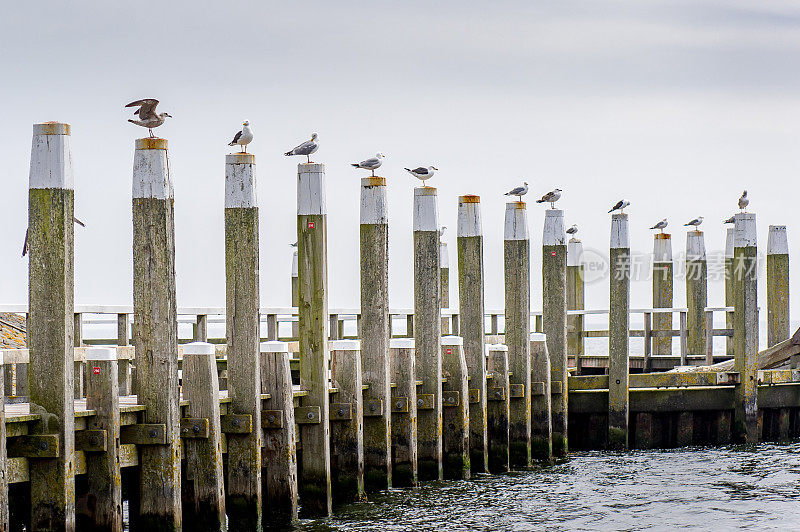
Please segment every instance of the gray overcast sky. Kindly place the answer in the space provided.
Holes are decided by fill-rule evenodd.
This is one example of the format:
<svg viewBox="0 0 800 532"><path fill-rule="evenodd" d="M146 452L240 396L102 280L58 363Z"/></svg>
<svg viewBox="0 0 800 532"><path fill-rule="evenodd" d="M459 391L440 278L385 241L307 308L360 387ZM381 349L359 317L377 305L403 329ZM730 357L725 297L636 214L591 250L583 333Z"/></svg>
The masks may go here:
<svg viewBox="0 0 800 532"><path fill-rule="evenodd" d="M290 243L295 240L295 163L281 153L317 130L322 146L314 159L328 166L331 307L358 305L358 172L347 165L382 150L388 156L380 174L389 177L391 306L411 307L411 203L414 181L402 166L432 163L442 170L430 184L440 187L440 214L454 264L456 196L473 192L483 197L488 308L503 308L502 235L504 191L527 179L535 196L560 186L568 223L579 223L584 246L607 250L609 221L606 211L621 196L631 200L632 248L646 254L652 249L649 225L669 216L677 255L684 249L683 222L704 214L708 252L723 249L723 220L733 213L741 189L748 187L763 249L768 224L788 224L790 244L796 242L800 121L800 5L790 1L561 1L547 2L167 2L126 4L111 2L19 2L5 8L0 23L0 95L4 104L0 141L4 203L0 216L0 303L24 303L27 299L27 261L19 258L26 221L31 124L52 119L72 123L76 177L76 213L88 226L76 231L76 302L80 304L131 304L131 189L133 140L144 131L128 123L125 102L155 96L174 117L157 132L169 139L175 196L179 305L224 306L223 198L225 145L246 117L257 135L250 149L257 154L261 219L261 299L264 306L289 305ZM541 308L540 255L542 208L531 204L533 308ZM608 305L608 282L589 286L586 306L600 308ZM632 307L650 306L650 284L646 278L634 283ZM722 305L722 284L714 281L709 288L709 303ZM684 305L682 282L676 281L675 305ZM795 295L794 316L800 316L800 296Z"/></svg>

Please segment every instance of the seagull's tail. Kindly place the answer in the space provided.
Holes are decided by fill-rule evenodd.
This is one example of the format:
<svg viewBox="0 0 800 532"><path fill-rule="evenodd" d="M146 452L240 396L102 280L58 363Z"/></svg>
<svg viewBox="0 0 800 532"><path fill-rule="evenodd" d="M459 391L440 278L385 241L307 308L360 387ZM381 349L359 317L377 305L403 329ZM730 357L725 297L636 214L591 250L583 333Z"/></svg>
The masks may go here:
<svg viewBox="0 0 800 532"><path fill-rule="evenodd" d="M357 163L351 163L351 167L352 166L356 168L358 168L360 165Z"/></svg>
<svg viewBox="0 0 800 532"><path fill-rule="evenodd" d="M543 203L547 201L548 200L542 199L538 199L540 200L536 200L536 203Z"/></svg>
<svg viewBox="0 0 800 532"><path fill-rule="evenodd" d="M411 172L411 169L408 168L404 168L406 171Z"/></svg>
<svg viewBox="0 0 800 532"><path fill-rule="evenodd" d="M237 144L233 141L229 143L228 146L233 146Z"/></svg>
<svg viewBox="0 0 800 532"><path fill-rule="evenodd" d="M128 119L128 120L130 123L134 123L134 124L137 122L132 119Z"/></svg>
<svg viewBox="0 0 800 532"><path fill-rule="evenodd" d="M286 151L284 155L286 156L290 156L293 155L293 150L291 150L287 152Z"/></svg>
<svg viewBox="0 0 800 532"><path fill-rule="evenodd" d="M80 220L74 217L73 216L74 223L75 223L81 226L81 227L85 227L85 224Z"/></svg>
<svg viewBox="0 0 800 532"><path fill-rule="evenodd" d="M607 212L610 213L611 213L616 209L612 209Z"/></svg>

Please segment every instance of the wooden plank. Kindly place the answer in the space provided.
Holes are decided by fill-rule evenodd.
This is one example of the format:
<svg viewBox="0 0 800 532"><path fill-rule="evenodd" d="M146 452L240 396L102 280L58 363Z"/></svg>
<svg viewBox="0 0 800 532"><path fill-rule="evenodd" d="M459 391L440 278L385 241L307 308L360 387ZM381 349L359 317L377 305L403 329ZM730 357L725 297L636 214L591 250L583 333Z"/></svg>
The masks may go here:
<svg viewBox="0 0 800 532"><path fill-rule="evenodd" d="M60 438L55 434L31 434L8 438L7 447L7 454L9 458L23 457L30 459L50 459L59 458L62 453Z"/></svg>
<svg viewBox="0 0 800 532"><path fill-rule="evenodd" d="M125 426L121 428L120 439L122 444L134 444L138 446L149 447L168 446L167 428L165 424L157 424L141 424Z"/></svg>
<svg viewBox="0 0 800 532"><path fill-rule="evenodd" d="M331 403L331 420L333 420L333 412L341 410L343 415L337 417L337 422L331 424L331 466L334 503L344 503L365 499L364 477L363 430L364 417L360 349L360 342L352 340L341 340L333 342L331 350L331 375L332 385L339 389L336 403Z"/></svg>
<svg viewBox="0 0 800 532"><path fill-rule="evenodd" d="M410 339L392 339L390 343L390 359L391 379L397 386L393 389L392 406L392 481L394 486L416 486L418 482L417 457L417 385L416 378L414 341Z"/></svg>

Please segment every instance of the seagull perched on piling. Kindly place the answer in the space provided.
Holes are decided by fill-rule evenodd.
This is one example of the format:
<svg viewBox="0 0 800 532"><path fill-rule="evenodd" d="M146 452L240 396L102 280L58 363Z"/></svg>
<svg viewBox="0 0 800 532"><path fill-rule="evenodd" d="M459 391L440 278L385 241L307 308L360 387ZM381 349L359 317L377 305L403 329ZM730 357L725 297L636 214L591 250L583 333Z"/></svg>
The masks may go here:
<svg viewBox="0 0 800 532"><path fill-rule="evenodd" d="M318 137L317 133L312 133L310 140L304 142L297 146L291 150L285 153L286 156L301 155L307 156L307 162L311 164L310 158L310 154L315 153L318 149L318 145L317 141Z"/></svg>
<svg viewBox="0 0 800 532"><path fill-rule="evenodd" d="M551 209L554 209L554 204L559 198L560 200L562 190L557 188L546 194L540 199L535 202L542 203L549 202L551 205Z"/></svg>
<svg viewBox="0 0 800 532"><path fill-rule="evenodd" d="M577 224L573 224L571 227L566 230L566 234L572 235L576 235L578 231L578 227Z"/></svg>
<svg viewBox="0 0 800 532"><path fill-rule="evenodd" d="M439 239L441 240L442 237L444 233L447 228L446 226L441 226L441 227L438 232Z"/></svg>
<svg viewBox="0 0 800 532"><path fill-rule="evenodd" d="M418 167L413 169L405 168L410 174L419 179L423 182L423 187L427 187L425 181L433 176L435 171L438 171L438 168L431 166L426 167Z"/></svg>
<svg viewBox="0 0 800 532"><path fill-rule="evenodd" d="M526 194L529 190L529 186L527 182L523 182L524 185L516 187L504 194L504 195L509 196L513 195L518 197L518 201L522 201L522 196Z"/></svg>
<svg viewBox="0 0 800 532"><path fill-rule="evenodd" d="M229 144L229 146L233 146L238 145L243 147L243 152L246 153L246 146L253 140L254 136L252 131L249 126L249 122L250 121L246 120L242 123L243 129L236 133L233 139Z"/></svg>
<svg viewBox="0 0 800 532"><path fill-rule="evenodd" d="M738 201L738 205L741 211L744 212L746 208L749 204L749 200L747 196L747 190L744 190L741 196Z"/></svg>
<svg viewBox="0 0 800 532"><path fill-rule="evenodd" d="M683 225L686 226L690 226L694 227L697 232L699 232L698 226L699 227L702 223L705 217L699 216L698 217Z"/></svg>
<svg viewBox="0 0 800 532"><path fill-rule="evenodd" d="M628 207L630 205L630 201L623 199L619 201L607 212L611 213L617 210L622 214L624 214L624 208Z"/></svg>
<svg viewBox="0 0 800 532"><path fill-rule="evenodd" d="M150 137L155 137L153 133L152 129L162 125L167 117L171 118L172 116L166 112L158 114L155 110L159 102L157 99L143 99L129 103L124 107L140 107L133 113L140 118L137 120L129 119L128 121L137 125L148 128Z"/></svg>
<svg viewBox="0 0 800 532"><path fill-rule="evenodd" d="M649 229L659 229L663 234L663 230L667 227L668 223L667 218L664 218Z"/></svg>
<svg viewBox="0 0 800 532"><path fill-rule="evenodd" d="M724 221L723 224L734 224L735 222L735 216L731 216L731 217Z"/></svg>
<svg viewBox="0 0 800 532"><path fill-rule="evenodd" d="M369 158L358 163L351 163L352 167L371 170L373 178L375 175L375 170L379 168L382 164L382 160L385 156L379 151L375 156L376 157Z"/></svg>
<svg viewBox="0 0 800 532"><path fill-rule="evenodd" d="M28 246L29 230L26 230L23 246L22 254L22 258L26 256L28 251ZM78 225L85 228L85 224L81 221L75 217L73 217L73 222Z"/></svg>

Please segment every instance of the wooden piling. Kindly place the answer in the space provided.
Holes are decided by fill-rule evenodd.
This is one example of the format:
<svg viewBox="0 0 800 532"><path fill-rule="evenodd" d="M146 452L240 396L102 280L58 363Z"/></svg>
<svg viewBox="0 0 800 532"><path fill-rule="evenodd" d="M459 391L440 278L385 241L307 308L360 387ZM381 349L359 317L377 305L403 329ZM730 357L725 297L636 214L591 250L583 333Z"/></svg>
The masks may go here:
<svg viewBox="0 0 800 532"><path fill-rule="evenodd" d="M552 404L554 400L560 400L560 395L566 392L559 385L551 386L552 370L545 334L533 332L530 336L531 394L531 430L532 452L533 458L542 461L550 461L553 456L553 427Z"/></svg>
<svg viewBox="0 0 800 532"><path fill-rule="evenodd" d="M557 209L548 209L545 213L543 233L542 256L543 331L546 336L547 349L549 354L552 377L550 385L562 390L552 398L551 406L552 420L552 451L555 456L565 456L568 452L568 378L566 316L567 303L566 290L567 247L564 226L564 211Z"/></svg>
<svg viewBox="0 0 800 532"><path fill-rule="evenodd" d="M10 528L9 517L9 502L7 463L5 415L5 393L4 380L5 372L9 370L4 364L4 352L0 350L0 499L6 503L0 505L0 532L9 532Z"/></svg>
<svg viewBox="0 0 800 532"><path fill-rule="evenodd" d="M211 532L226 529L226 507L222 451L220 416L219 388L214 344L196 342L183 345L183 399L189 402L186 408L187 417L181 431L186 461L186 477L183 481L184 529ZM227 445L229 454L231 438L227 438Z"/></svg>
<svg viewBox="0 0 800 532"><path fill-rule="evenodd" d="M584 266L582 241L573 237L567 242L567 310L584 310L585 306L584 299ZM567 315L567 352L575 357L576 375L583 375L582 358L584 354L584 341L583 337L585 322L583 315Z"/></svg>
<svg viewBox="0 0 800 532"><path fill-rule="evenodd" d="M732 226L726 229L726 239L724 260L725 276L725 307L735 307L734 280L734 250L735 230ZM730 357L734 357L734 338L730 336L726 338L726 355ZM730 329L734 329L734 311L725 312L726 324L726 328Z"/></svg>
<svg viewBox="0 0 800 532"><path fill-rule="evenodd" d="M440 241L440 250L439 254L440 258L441 301L442 309L450 309L449 286L450 282L449 269L449 255L447 243ZM441 320L442 322L441 328L442 334L455 334L452 329L451 316L442 316Z"/></svg>
<svg viewBox="0 0 800 532"><path fill-rule="evenodd" d="M293 307L297 307L299 298L298 291L299 287L298 282L298 251L295 249L292 256L291 275L291 302ZM292 321L291 326L291 336L296 339L299 338L299 321Z"/></svg>
<svg viewBox="0 0 800 532"><path fill-rule="evenodd" d="M652 275L653 279L652 290L653 308L673 308L673 283L674 273L671 235L667 233L656 233L654 237ZM673 321L672 312L659 313L655 312L652 319L652 332L671 332ZM652 355L668 356L672 354L672 336L655 336L652 340ZM646 372L652 371L652 360L645 368Z"/></svg>
<svg viewBox="0 0 800 532"><path fill-rule="evenodd" d="M467 366L463 350L463 338L456 336L442 336L442 364L443 388L443 473L445 478L452 479L470 479L469 418L469 392Z"/></svg>
<svg viewBox="0 0 800 532"><path fill-rule="evenodd" d="M338 504L365 499L364 481L363 422L365 414L381 414L381 412L365 412L363 400L360 348L360 342L356 340L338 340L331 343L331 374L332 386L338 390L330 406L331 424L331 465L334 502Z"/></svg>
<svg viewBox="0 0 800 532"><path fill-rule="evenodd" d="M685 280L686 284L687 322L688 341L687 345L688 355L706 355L706 330L705 309L707 305L707 266L705 245L703 232L696 230L690 230L686 235Z"/></svg>
<svg viewBox="0 0 800 532"><path fill-rule="evenodd" d="M250 416L252 429L251 433L227 435L226 508L230 529L256 530L261 527L262 500L261 451L263 436L261 429L260 369L259 266L259 218L255 156L249 153L233 153L225 156L225 245L226 267L226 323L228 387L230 402L228 414Z"/></svg>
<svg viewBox="0 0 800 532"><path fill-rule="evenodd" d="M133 175L133 257L134 345L136 354L136 385L139 402L146 407L145 416L147 423L165 424L166 445L148 445L139 447L140 514L136 524L146 530L180 530L182 526L180 450L180 423L177 346L177 315L175 289L175 249L173 192L168 160L167 140L158 138L136 139Z"/></svg>
<svg viewBox="0 0 800 532"><path fill-rule="evenodd" d="M414 339L391 339L390 344L391 377L395 385L391 401L392 423L391 427L392 435L392 481L394 486L401 487L417 486L418 482L417 425L417 383L415 367Z"/></svg>
<svg viewBox="0 0 800 532"><path fill-rule="evenodd" d="M736 441L751 443L758 443L757 361L759 330L757 288L757 275L758 265L756 233L756 219L754 213L740 213L735 216L734 264L733 268L735 301L734 328L734 346L735 350L734 369L740 374L740 384L736 385L733 434Z"/></svg>
<svg viewBox="0 0 800 532"><path fill-rule="evenodd" d="M388 223L385 178L369 177L361 179L360 226L361 311L360 325L362 376L364 383L368 385L363 396L364 403L381 409L381 415L370 415L364 418L364 475L365 489L369 492L385 489L392 486L391 443L391 407L389 348L390 331L388 279Z"/></svg>
<svg viewBox="0 0 800 532"><path fill-rule="evenodd" d="M324 165L316 163L300 163L298 167L297 201L298 271L299 348L300 352L300 386L308 395L302 398L301 405L307 410L300 426L300 439L302 443L302 464L300 468L299 493L302 504L300 512L303 517L314 517L330 515L332 510L330 456L329 399L328 302L327 275L327 220L325 194L325 178Z"/></svg>
<svg viewBox="0 0 800 532"><path fill-rule="evenodd" d="M31 413L39 415L41 419L30 427L30 433L41 436L56 434L58 439L58 458L41 460L30 459L31 529L36 530L72 530L75 526L75 491L73 375L74 369L74 241L73 224L74 183L69 124L50 122L34 125L29 180L29 312L27 324L27 342L29 350L28 381Z"/></svg>
<svg viewBox="0 0 800 532"><path fill-rule="evenodd" d="M788 242L786 232L786 226L780 225L770 225L768 236L767 263L767 278L768 346L772 346L788 338L790 334L789 292L789 259Z"/></svg>
<svg viewBox="0 0 800 532"><path fill-rule="evenodd" d="M270 398L265 401L262 428L264 432L264 450L262 458L263 474L263 521L265 528L291 525L298 515L297 445L294 410L294 404L288 346L286 342L270 341L260 343L262 393L269 394Z"/></svg>
<svg viewBox="0 0 800 532"><path fill-rule="evenodd" d="M472 473L488 473L487 410L487 397L484 317L485 308L484 297L483 241L480 197L473 195L459 196L458 211L457 242L460 334L463 339L463 348L467 366L471 399L469 405L469 428L470 464Z"/></svg>
<svg viewBox="0 0 800 532"><path fill-rule="evenodd" d="M612 214L610 246L610 290L609 325L609 397L608 444L611 449L625 449L628 445L629 415L629 394L628 390L629 374L629 329L630 253L628 223L628 214Z"/></svg>
<svg viewBox="0 0 800 532"><path fill-rule="evenodd" d="M491 385L487 386L487 443L489 458L488 471L492 473L503 473L509 471L509 386L508 363L508 350L506 346L501 344L487 345L488 358L487 363L488 372L492 374Z"/></svg>
<svg viewBox="0 0 800 532"><path fill-rule="evenodd" d="M504 236L505 325L505 342L508 348L510 380L510 411L509 418L510 446L510 467L528 467L531 463L531 374L529 338L530 330L530 249L526 205L522 200L506 203Z"/></svg>
<svg viewBox="0 0 800 532"><path fill-rule="evenodd" d="M414 280L415 320L414 331L417 377L424 382L418 391L417 401L418 413L418 473L420 481L442 479L442 365L440 345L441 331L441 298L440 257L437 190L432 187L419 187L414 189L413 225L414 237Z"/></svg>

